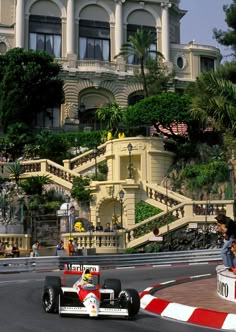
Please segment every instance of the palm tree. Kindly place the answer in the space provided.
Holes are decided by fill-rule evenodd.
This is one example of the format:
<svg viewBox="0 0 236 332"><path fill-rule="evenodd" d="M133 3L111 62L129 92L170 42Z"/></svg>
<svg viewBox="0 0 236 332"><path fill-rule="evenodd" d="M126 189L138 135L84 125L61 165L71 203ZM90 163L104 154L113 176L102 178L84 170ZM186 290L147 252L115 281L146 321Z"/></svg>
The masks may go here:
<svg viewBox="0 0 236 332"><path fill-rule="evenodd" d="M117 134L119 129L119 125L122 121L122 108L115 102L114 101L111 105L106 107L102 106L97 109L96 114L97 119L105 123L106 130L111 132L113 136Z"/></svg>
<svg viewBox="0 0 236 332"><path fill-rule="evenodd" d="M229 130L232 134L236 134L236 85L229 80L223 78L216 72L208 72L201 75L197 81L196 86L197 90L196 95L193 99L193 102L191 110L191 115L195 118L200 119L206 126L210 120L210 125L224 132Z"/></svg>
<svg viewBox="0 0 236 332"><path fill-rule="evenodd" d="M118 56L123 56L126 58L133 55L134 56L138 59L140 66L141 75L143 83L144 93L145 97L149 96L148 95L147 85L145 73L145 61L149 58L152 52L163 59L163 55L160 52L156 51L150 49L152 44L156 44L156 39L151 31L143 29L138 29L134 35L129 36L128 43L124 43L121 47L120 53L115 56L115 58L120 57Z"/></svg>
<svg viewBox="0 0 236 332"><path fill-rule="evenodd" d="M38 175L36 176L32 176L26 179L20 183L20 185L26 193L28 195L35 195L42 196L43 192L45 186L52 183L52 180L51 180L49 175Z"/></svg>
<svg viewBox="0 0 236 332"><path fill-rule="evenodd" d="M21 164L20 161L16 160L11 166L8 166L8 169L11 174L11 175L14 179L17 185L19 183L20 177L25 172L24 168Z"/></svg>

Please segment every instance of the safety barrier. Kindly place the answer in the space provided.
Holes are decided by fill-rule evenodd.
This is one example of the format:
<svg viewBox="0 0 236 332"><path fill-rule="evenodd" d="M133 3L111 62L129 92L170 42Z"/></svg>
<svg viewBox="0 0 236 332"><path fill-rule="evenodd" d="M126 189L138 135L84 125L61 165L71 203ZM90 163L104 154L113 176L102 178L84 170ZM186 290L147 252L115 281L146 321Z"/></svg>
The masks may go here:
<svg viewBox="0 0 236 332"><path fill-rule="evenodd" d="M189 263L221 262L220 251L219 249L211 249L207 250L201 250L170 252L163 252L144 254L129 254L103 255L69 256L30 257L16 258L0 259L0 273L32 272L35 271L49 271L63 269L64 264L93 264L100 265L101 269L117 267L140 266L148 266L146 265L155 266L168 265L170 264L175 265Z"/></svg>

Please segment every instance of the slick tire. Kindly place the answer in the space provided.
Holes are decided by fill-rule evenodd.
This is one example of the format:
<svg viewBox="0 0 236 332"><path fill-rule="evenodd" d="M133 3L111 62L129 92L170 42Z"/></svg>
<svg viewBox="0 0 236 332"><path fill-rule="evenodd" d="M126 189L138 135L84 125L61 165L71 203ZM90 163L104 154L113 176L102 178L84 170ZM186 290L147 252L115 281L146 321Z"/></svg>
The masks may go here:
<svg viewBox="0 0 236 332"><path fill-rule="evenodd" d="M42 305L45 312L50 313L58 313L59 309L59 296L61 292L61 288L57 287L50 286L46 287L45 286L42 296Z"/></svg>
<svg viewBox="0 0 236 332"><path fill-rule="evenodd" d="M138 292L134 289L126 289L121 291L118 297L118 300L121 307L127 309L130 318L136 316L138 313L140 309L140 298Z"/></svg>

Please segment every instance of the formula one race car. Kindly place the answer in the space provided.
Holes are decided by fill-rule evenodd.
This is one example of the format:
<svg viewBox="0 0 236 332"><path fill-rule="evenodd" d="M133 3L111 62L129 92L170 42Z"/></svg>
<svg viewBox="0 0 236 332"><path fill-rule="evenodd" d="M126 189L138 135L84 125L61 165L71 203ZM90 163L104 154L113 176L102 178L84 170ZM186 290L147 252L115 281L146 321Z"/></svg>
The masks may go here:
<svg viewBox="0 0 236 332"><path fill-rule="evenodd" d="M104 280L103 287L100 286L100 273L99 266L93 265L83 265L65 264L64 268L63 279L61 282L61 277L50 276L46 276L42 299L43 310L49 313L59 313L60 316L67 315L86 315L90 317L107 316L121 316L130 318L136 316L140 308L140 300L138 292L134 289L129 289L121 290L121 283L119 279L108 279ZM70 287L62 285L62 281L65 285L65 279L67 274L80 275L80 279Z"/></svg>

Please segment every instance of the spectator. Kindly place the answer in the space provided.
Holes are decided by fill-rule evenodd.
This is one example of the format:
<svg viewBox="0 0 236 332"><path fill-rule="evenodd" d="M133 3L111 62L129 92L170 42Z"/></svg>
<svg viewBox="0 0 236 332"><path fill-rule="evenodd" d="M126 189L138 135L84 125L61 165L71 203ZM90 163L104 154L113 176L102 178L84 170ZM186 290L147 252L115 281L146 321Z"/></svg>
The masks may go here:
<svg viewBox="0 0 236 332"><path fill-rule="evenodd" d="M73 240L71 238L68 243L67 250L69 256L74 256L75 254L75 249L73 244Z"/></svg>
<svg viewBox="0 0 236 332"><path fill-rule="evenodd" d="M56 251L55 255L58 256L59 256L61 255L57 252L60 251L64 250L64 244L62 240L61 241L60 240L56 246Z"/></svg>
<svg viewBox="0 0 236 332"><path fill-rule="evenodd" d="M217 225L220 232L223 233L224 237L224 241L223 246L221 250L221 255L223 262L224 266L229 269L232 269L233 265L233 261L234 257L232 251L230 250L233 240L236 239L236 223L231 219L224 214L220 214L215 218L217 221Z"/></svg>
<svg viewBox="0 0 236 332"><path fill-rule="evenodd" d="M11 154L9 153L8 152L7 158L7 162L13 162L13 158Z"/></svg>
<svg viewBox="0 0 236 332"><path fill-rule="evenodd" d="M36 240L32 247L33 258L34 257L39 257L39 248L40 246L38 241Z"/></svg>
<svg viewBox="0 0 236 332"><path fill-rule="evenodd" d="M234 257L233 262L232 272L236 275L236 240L233 240L231 246L231 248L230 249L233 254Z"/></svg>
<svg viewBox="0 0 236 332"><path fill-rule="evenodd" d="M96 231L103 231L103 226L99 223L101 222L97 222Z"/></svg>
<svg viewBox="0 0 236 332"><path fill-rule="evenodd" d="M113 222L112 223L112 231L115 232L119 229L118 223L115 221Z"/></svg>
<svg viewBox="0 0 236 332"><path fill-rule="evenodd" d="M95 230L95 228L92 222L90 222L88 228L89 233L90 232L94 232Z"/></svg>
<svg viewBox="0 0 236 332"><path fill-rule="evenodd" d="M5 246L3 242L1 240L0 243L0 256L4 256L5 254Z"/></svg>
<svg viewBox="0 0 236 332"><path fill-rule="evenodd" d="M105 232L112 232L112 230L110 226L110 223L107 223L105 228L104 231Z"/></svg>
<svg viewBox="0 0 236 332"><path fill-rule="evenodd" d="M76 238L74 238L72 243L74 247L74 255L77 256L78 256L79 252L78 243L78 239Z"/></svg>
<svg viewBox="0 0 236 332"><path fill-rule="evenodd" d="M18 247L17 243L14 243L12 247L12 256L13 258L17 258L20 257L20 251Z"/></svg>

